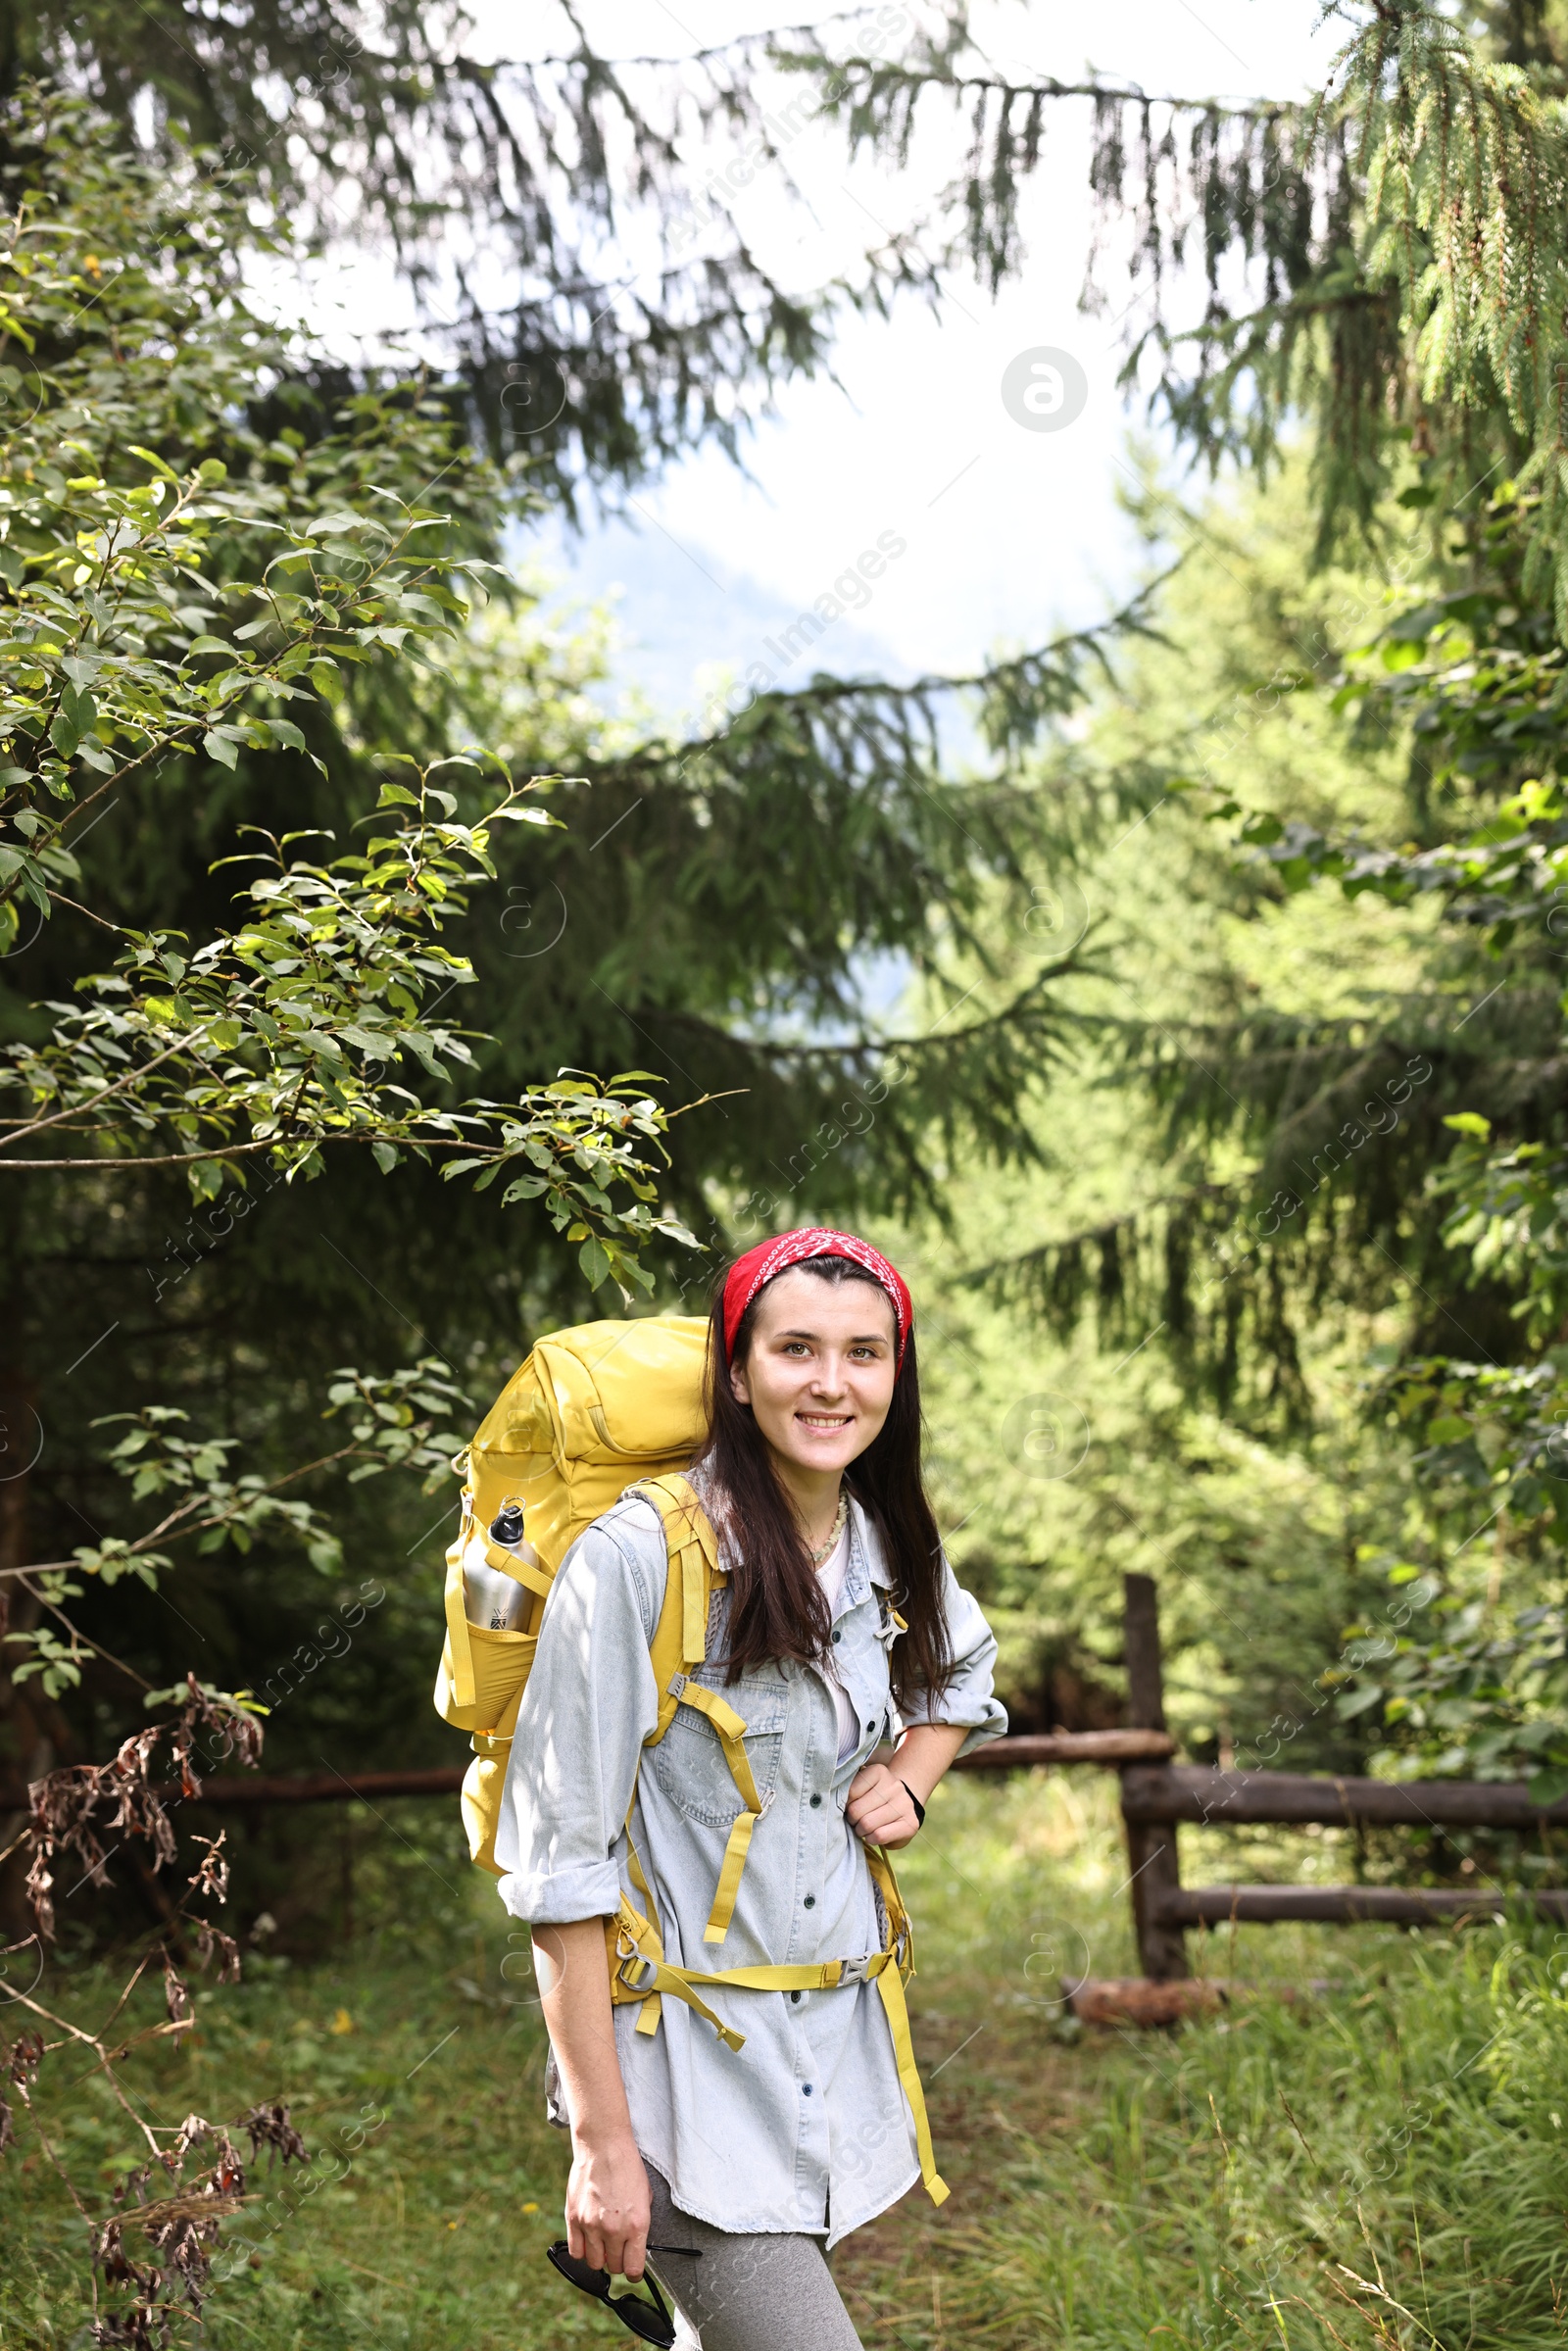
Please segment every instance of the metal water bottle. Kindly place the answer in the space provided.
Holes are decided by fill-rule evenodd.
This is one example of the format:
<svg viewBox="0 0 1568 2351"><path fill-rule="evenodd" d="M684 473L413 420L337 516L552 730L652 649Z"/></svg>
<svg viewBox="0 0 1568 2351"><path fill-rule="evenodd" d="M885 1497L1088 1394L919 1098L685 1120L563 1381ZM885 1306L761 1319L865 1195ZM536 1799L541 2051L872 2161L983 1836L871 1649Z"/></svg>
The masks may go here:
<svg viewBox="0 0 1568 2351"><path fill-rule="evenodd" d="M465 1610L469 1624L494 1631L517 1631L523 1627L533 1596L527 1588L507 1573L481 1562L464 1564ZM488 1530L491 1543L508 1551L527 1565L538 1566L537 1554L524 1538L524 1517L521 1502L509 1497Z"/></svg>

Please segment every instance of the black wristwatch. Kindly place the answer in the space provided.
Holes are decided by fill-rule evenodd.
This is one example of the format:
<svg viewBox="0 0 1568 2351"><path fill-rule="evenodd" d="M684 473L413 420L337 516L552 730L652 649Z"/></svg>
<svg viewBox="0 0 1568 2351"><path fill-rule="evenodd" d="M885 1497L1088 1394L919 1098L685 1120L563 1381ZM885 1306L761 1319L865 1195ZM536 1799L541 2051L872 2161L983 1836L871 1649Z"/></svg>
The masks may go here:
<svg viewBox="0 0 1568 2351"><path fill-rule="evenodd" d="M926 1812L926 1808L905 1782L900 1783L904 1785L915 1811L917 1822L917 1827L923 1828Z"/></svg>

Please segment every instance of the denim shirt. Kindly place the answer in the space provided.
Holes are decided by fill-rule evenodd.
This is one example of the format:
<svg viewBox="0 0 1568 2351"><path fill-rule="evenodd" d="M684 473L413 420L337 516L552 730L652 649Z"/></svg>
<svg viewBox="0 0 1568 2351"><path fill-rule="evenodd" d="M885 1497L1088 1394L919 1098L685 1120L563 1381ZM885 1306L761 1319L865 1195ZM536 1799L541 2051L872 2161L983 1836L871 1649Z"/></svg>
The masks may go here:
<svg viewBox="0 0 1568 2351"><path fill-rule="evenodd" d="M874 1529L857 1503L849 1511L851 1556L833 1626L834 1663L860 1724L858 1744L840 1762L837 1714L829 1682L818 1668L779 1660L724 1682L726 1589L713 1593L706 1662L693 1677L718 1690L747 1724L746 1748L762 1805L725 1941L702 1940L739 1797L716 1736L704 1715L682 1705L662 1742L644 1751L660 1703L648 1652L667 1575L664 1533L654 1506L631 1494L595 1523L568 1551L550 1596L514 1740L496 1843L502 1901L529 1925L563 1924L614 1913L623 1890L642 1909L628 1875L625 1820L636 1783L631 1826L669 1963L706 1971L872 1955L886 1940L864 1849L844 1815L849 1786L880 1741L922 1721L965 1726L964 1750L1005 1731L1005 1713L991 1691L996 1643L977 1605L943 1561L944 1602L956 1671L941 1698L893 1711L887 1647L895 1633L881 1600L893 1583ZM656 2034L637 2033L638 2006L616 2007L613 2025L636 2143L682 2210L732 2232L817 2232L832 2244L905 2194L919 2177L911 2117L899 2081L890 2031L874 1982L807 1993L704 1988L704 1998L746 2041L736 2053L682 2002L665 1998Z"/></svg>

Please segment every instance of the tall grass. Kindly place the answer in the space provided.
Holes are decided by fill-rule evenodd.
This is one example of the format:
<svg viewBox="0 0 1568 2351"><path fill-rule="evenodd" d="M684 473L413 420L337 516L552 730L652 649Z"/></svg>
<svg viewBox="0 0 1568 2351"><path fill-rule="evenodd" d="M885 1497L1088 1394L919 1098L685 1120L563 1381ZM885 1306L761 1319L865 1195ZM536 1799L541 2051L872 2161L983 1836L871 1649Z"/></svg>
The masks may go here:
<svg viewBox="0 0 1568 2351"><path fill-rule="evenodd" d="M1068 2130L1014 2130L999 2140L994 2201L956 2233L947 2315L965 2336L1104 2351L1145 2344L1260 2347L1380 2343L1536 2347L1563 2341L1568 2171L1562 2140L1564 2012L1554 1957L1504 1932L1461 1952L1434 1951L1386 1978L1358 1969L1342 1992L1307 2015L1269 2001L1158 2048L1126 2049Z"/></svg>
<svg viewBox="0 0 1568 2351"><path fill-rule="evenodd" d="M1080 1829L1060 1788L1015 1788L999 1802L970 1786L944 1799L939 1836L907 1873L922 1912L953 1905L960 1868L967 1897L926 1990L944 2012L966 1985L975 2020L989 1980L990 2029L934 2081L935 2093L971 2063L976 2081L946 2092L968 2110L960 2208L950 2223L906 2212L878 2229L898 2273L857 2251L850 2265L867 2338L949 2351L966 2341L1079 2351L1127 2351L1148 2344L1220 2351L1330 2351L1330 2346L1433 2345L1529 2351L1568 2339L1568 1937L1503 1916L1449 1935L1380 1930L1243 1929L1205 1939L1194 1957L1206 1974L1250 1980L1249 1994L1218 2016L1171 2034L1072 2036L1032 1955L1046 1947L1108 1974L1129 1963L1121 1910L1106 1907L1123 1873L1102 1783ZM1251 1840L1247 1874L1330 1877L1345 1869L1333 1840ZM1215 1838L1187 1843L1188 1876L1224 1878L1236 1865ZM965 1935L962 1975L946 1963ZM1288 1998L1326 1977L1329 1990Z"/></svg>
<svg viewBox="0 0 1568 2351"><path fill-rule="evenodd" d="M1130 1971L1123 1866L1107 1783L1054 1777L946 1788L903 1872L921 1929L915 2029L951 2202L938 2214L918 2195L839 2249L838 2273L866 2342L922 2351L1117 2351L1136 2345L1250 2351L1402 2345L1528 2351L1568 2338L1568 1941L1507 1922L1421 1937L1385 1930L1238 1930L1194 1952L1208 1973L1250 1978L1257 1995L1177 2034L1083 2033L1066 2017L1059 1976ZM542 2122L543 2042L522 1939L412 1806L394 1821L422 1850L389 1885L397 1917L309 1971L258 1958L245 1984L202 2000L193 2043L144 2055L135 2079L157 2120L231 2115L259 2094L289 2096L318 2158L308 2174L263 2175L224 2254L235 2273L210 2307L204 2342L224 2351L519 2351L632 2339L554 2277L542 2252L559 2229L565 2143ZM83 2226L31 2147L0 2165L0 2347L84 2343ZM39 2115L100 2195L132 2156L120 2121L90 2081L69 2089L57 2060ZM1341 1875L1345 1859L1325 1840L1250 1844L1246 1874ZM78 1968L59 1987L84 2011L108 2003L109 1976ZM1190 1878L1230 1874L1219 1840L1189 1840ZM1325 1977L1335 1988L1292 2005L1275 1995Z"/></svg>

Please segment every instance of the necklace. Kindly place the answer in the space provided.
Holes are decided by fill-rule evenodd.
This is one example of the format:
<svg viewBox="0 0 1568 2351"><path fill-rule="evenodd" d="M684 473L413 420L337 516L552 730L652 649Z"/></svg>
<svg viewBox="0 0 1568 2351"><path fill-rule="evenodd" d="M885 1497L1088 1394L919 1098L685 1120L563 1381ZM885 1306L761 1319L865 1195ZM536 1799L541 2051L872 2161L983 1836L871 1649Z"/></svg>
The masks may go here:
<svg viewBox="0 0 1568 2351"><path fill-rule="evenodd" d="M848 1518L849 1496L841 1486L837 1510L831 1531L824 1543L809 1551L812 1569L819 1569L835 1548L843 1533Z"/></svg>

